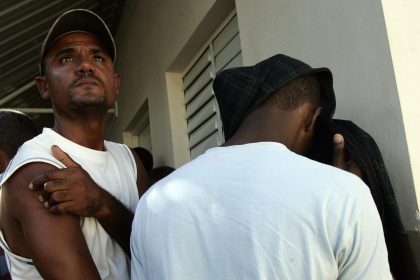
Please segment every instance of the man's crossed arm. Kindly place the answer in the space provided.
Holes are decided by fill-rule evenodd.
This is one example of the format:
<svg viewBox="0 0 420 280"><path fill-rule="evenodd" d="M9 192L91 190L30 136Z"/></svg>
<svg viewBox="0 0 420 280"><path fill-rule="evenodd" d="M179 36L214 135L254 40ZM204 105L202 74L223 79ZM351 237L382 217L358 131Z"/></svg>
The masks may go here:
<svg viewBox="0 0 420 280"><path fill-rule="evenodd" d="M67 213L83 217L91 217L96 218L108 233L124 250L128 254L130 254L130 240L131 226L133 218L133 213L114 197L95 183L88 173L76 162L68 155L57 146L52 146L51 150L54 156L64 164L67 168L61 169L50 170L32 180L28 187L32 190L45 190L37 197L52 214L63 214ZM140 196L146 191L147 181L145 171L140 161L133 152L137 165L137 186Z"/></svg>

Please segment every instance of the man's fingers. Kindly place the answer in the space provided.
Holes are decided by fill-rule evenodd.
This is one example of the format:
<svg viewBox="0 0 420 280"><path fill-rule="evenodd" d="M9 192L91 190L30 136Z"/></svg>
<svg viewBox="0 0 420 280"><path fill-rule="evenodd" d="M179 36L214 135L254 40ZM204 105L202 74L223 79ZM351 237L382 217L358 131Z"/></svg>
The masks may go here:
<svg viewBox="0 0 420 280"><path fill-rule="evenodd" d="M67 201L69 202L65 202L57 204L49 208L50 213L53 214L63 214L71 212L73 202L71 201Z"/></svg>
<svg viewBox="0 0 420 280"><path fill-rule="evenodd" d="M47 182L44 183L43 186L44 191L48 193L52 193L54 192L67 190L72 188L70 182L63 180L58 179L56 180L51 180Z"/></svg>
<svg viewBox="0 0 420 280"><path fill-rule="evenodd" d="M34 178L31 182L29 186L29 189L34 190L44 189L44 185L47 181L52 180L49 177L50 172L47 172L43 174Z"/></svg>
<svg viewBox="0 0 420 280"><path fill-rule="evenodd" d="M49 198L42 197L44 198L42 199L41 200L41 195L37 198L43 203L44 207L50 209L50 212L55 214L62 213L59 211L67 211L66 208L67 210L69 204L68 203L72 201L70 193L70 191L66 190L62 191L57 191L50 194ZM63 204L64 204L65 208L61 208L63 207L58 205ZM55 209L51 211L51 208Z"/></svg>
<svg viewBox="0 0 420 280"><path fill-rule="evenodd" d="M33 190L37 190L44 189L44 190L49 192L57 190L58 187L64 179L68 178L69 174L67 169L57 169L46 172L43 174L34 178L31 182L29 186L29 189ZM60 187L63 188L64 186Z"/></svg>
<svg viewBox="0 0 420 280"><path fill-rule="evenodd" d="M33 179L28 188L32 190L37 190L45 188L44 184L49 181L62 180L68 177L71 168L75 167L80 168L79 164L76 162L67 154L56 145L54 145L50 148L54 157L65 165L68 169L55 169L47 172Z"/></svg>
<svg viewBox="0 0 420 280"><path fill-rule="evenodd" d="M65 190L61 191L57 191L52 193L49 201L50 205L53 205L57 203L61 203L67 201L71 200L70 199L69 195L69 191L68 190Z"/></svg>
<svg viewBox="0 0 420 280"><path fill-rule="evenodd" d="M52 153L55 158L61 162L67 167L79 167L79 164L76 162L66 153L59 147L57 145L53 145L51 148Z"/></svg>
<svg viewBox="0 0 420 280"><path fill-rule="evenodd" d="M336 167L354 174L359 177L363 179L363 175L361 169L351 158L347 160L346 161L345 150L345 142L343 136L340 134L335 134L333 138L333 165Z"/></svg>
<svg viewBox="0 0 420 280"><path fill-rule="evenodd" d="M348 171L352 173L362 179L363 179L363 174L360 167L352 160L351 161L349 165L348 170Z"/></svg>
<svg viewBox="0 0 420 280"><path fill-rule="evenodd" d="M345 156L345 142L343 136L340 134L335 134L333 138L333 164L334 166L339 168L345 170L347 166Z"/></svg>

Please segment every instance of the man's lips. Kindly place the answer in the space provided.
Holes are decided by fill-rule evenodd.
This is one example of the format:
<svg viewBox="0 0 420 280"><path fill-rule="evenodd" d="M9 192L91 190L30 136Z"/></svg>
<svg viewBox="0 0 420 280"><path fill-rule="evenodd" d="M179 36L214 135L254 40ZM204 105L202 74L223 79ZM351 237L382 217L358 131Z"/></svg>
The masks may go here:
<svg viewBox="0 0 420 280"><path fill-rule="evenodd" d="M90 78L83 78L79 80L75 85L76 87L83 86L99 86L98 82L94 79Z"/></svg>

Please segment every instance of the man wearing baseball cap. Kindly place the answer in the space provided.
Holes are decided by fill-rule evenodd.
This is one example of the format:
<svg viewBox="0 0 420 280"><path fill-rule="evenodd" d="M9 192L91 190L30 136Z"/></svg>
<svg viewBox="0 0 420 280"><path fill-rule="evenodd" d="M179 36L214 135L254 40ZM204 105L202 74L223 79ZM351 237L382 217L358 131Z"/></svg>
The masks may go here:
<svg viewBox="0 0 420 280"><path fill-rule="evenodd" d="M129 279L129 237L133 215L140 194L144 192L146 185L143 167L127 146L104 140L108 109L113 106L119 91L120 81L119 75L113 71L116 54L114 40L108 28L101 18L91 11L78 9L63 13L53 24L42 45L40 67L40 76L35 78L41 97L51 100L55 118L53 129L45 128L41 134L23 145L7 169L1 182L2 202L0 245L5 249L12 278L18 279Z"/></svg>
<svg viewBox="0 0 420 280"><path fill-rule="evenodd" d="M335 106L331 72L325 68L315 69L300 61L284 55L276 55L253 66L229 69L217 75L213 85L214 92L219 105L226 141L223 146L210 149L153 186L141 199L136 211L131 239L132 253L132 279L139 279L325 279L391 279L381 222L368 187L356 176L343 170L316 162L304 157L312 140L317 119L332 117Z"/></svg>

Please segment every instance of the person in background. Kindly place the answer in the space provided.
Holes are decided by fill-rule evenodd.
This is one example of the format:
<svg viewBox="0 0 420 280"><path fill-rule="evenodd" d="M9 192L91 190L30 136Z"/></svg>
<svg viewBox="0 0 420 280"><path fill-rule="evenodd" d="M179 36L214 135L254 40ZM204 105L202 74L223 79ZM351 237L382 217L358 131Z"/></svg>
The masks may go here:
<svg viewBox="0 0 420 280"><path fill-rule="evenodd" d="M38 134L37 128L31 119L25 114L18 111L6 109L0 109L0 177L0 181L7 166L18 150L21 145L26 141L31 139Z"/></svg>
<svg viewBox="0 0 420 280"><path fill-rule="evenodd" d="M132 263L132 279L343 279L392 279L389 268L381 221L369 190L360 178L349 172L311 160L304 157L311 143L318 118L332 116L334 95L331 72L325 68L315 69L300 61L284 55L276 55L253 66L225 70L216 76L213 87L219 105L226 141L223 146L209 149L202 155L178 169L152 187L141 199L136 210L131 237ZM338 161L342 161L342 155L334 156Z"/></svg>
<svg viewBox="0 0 420 280"><path fill-rule="evenodd" d="M18 111L4 109L0 109L0 182L4 172L10 161L14 156L21 145L26 141L31 139L38 134L36 127L31 119L26 115ZM0 247L0 280L6 280L11 279L4 254L4 252Z"/></svg>
<svg viewBox="0 0 420 280"><path fill-rule="evenodd" d="M148 188L171 173L175 170L175 168L168 166L160 166L153 168L154 161L153 160L153 156L151 152L145 148L141 147L137 147L132 149L139 157L142 163L147 174L148 182L147 181Z"/></svg>
<svg viewBox="0 0 420 280"><path fill-rule="evenodd" d="M109 108L113 107L120 88L120 77L114 70L116 51L114 40L104 21L92 11L76 9L64 13L54 22L45 39L41 49L40 76L35 79L42 98L51 100L55 121L52 129L44 128L42 134L23 144L6 171L2 180L1 223L0 243L8 258L13 279L130 279L129 239L133 214L139 198L146 189L146 176L140 160L127 146L104 140Z"/></svg>
<svg viewBox="0 0 420 280"><path fill-rule="evenodd" d="M150 151L145 148L141 147L137 147L132 149L139 157L142 162L143 165L146 172L150 171L153 167L154 162L153 160L153 156Z"/></svg>
<svg viewBox="0 0 420 280"><path fill-rule="evenodd" d="M148 186L150 187L173 172L174 170L175 172L175 168L168 166L158 166L160 167L153 168L149 171L147 172L148 178Z"/></svg>

